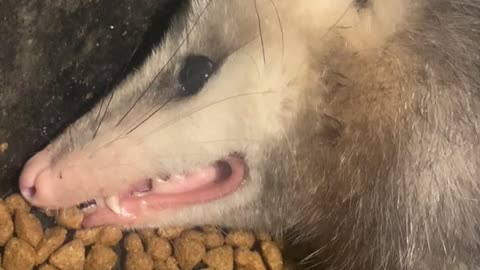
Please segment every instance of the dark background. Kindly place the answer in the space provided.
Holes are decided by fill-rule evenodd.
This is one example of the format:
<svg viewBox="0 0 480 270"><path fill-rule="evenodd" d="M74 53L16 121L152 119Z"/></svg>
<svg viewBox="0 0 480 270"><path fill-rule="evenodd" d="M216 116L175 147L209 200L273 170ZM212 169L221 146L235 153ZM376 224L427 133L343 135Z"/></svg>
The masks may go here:
<svg viewBox="0 0 480 270"><path fill-rule="evenodd" d="M119 0L111 1L89 0L0 0L0 145L8 145L8 149L0 149L0 198L16 190L19 173L24 163L37 151L41 149L70 123L81 115L110 90L130 71L139 65L150 52L152 47L159 42L172 16L179 11L185 1L171 0Z"/></svg>

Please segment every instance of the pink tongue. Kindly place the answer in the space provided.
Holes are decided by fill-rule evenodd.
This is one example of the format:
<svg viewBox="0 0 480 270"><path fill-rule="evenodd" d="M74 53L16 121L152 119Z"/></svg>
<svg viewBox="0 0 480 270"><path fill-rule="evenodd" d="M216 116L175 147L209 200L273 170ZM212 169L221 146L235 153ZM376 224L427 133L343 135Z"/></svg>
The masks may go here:
<svg viewBox="0 0 480 270"><path fill-rule="evenodd" d="M230 175L224 175L225 171L222 170L222 166L217 164L203 168L186 175L174 175L167 181L159 178L153 180L151 192L142 193L136 193L136 195L124 195L119 197L119 203L122 210L122 214L117 214L105 207L98 207L95 212L87 216L84 220L83 225L88 227L106 224L117 224L130 225L134 223L138 223L151 218L158 220L160 212L167 209L174 209L206 202L220 198L236 190L241 184L245 175L245 169L243 160L236 158L229 158L227 161L231 169Z"/></svg>
<svg viewBox="0 0 480 270"><path fill-rule="evenodd" d="M185 176L183 175L172 175L168 180L164 180L160 178L154 179L152 183L152 193L166 193L173 194L184 193L196 189L214 181L219 178L218 171L217 167L215 165L204 169L198 170L192 173Z"/></svg>

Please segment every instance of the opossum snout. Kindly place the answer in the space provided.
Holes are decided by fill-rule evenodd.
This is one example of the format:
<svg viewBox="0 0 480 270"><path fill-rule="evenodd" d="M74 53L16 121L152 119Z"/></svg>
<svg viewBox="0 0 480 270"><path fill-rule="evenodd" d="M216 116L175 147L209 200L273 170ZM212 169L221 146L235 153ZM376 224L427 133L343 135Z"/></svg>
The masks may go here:
<svg viewBox="0 0 480 270"><path fill-rule="evenodd" d="M104 147L96 148L93 144L61 155L57 152L50 150L57 146L50 146L33 156L24 167L19 180L19 187L22 194L31 204L41 207L69 207L87 199L98 196L107 196L122 191L131 183L144 178L145 168L131 165L132 159L136 159L145 164L145 159L140 158L134 149L128 149L122 145L113 144L113 147Z"/></svg>
<svg viewBox="0 0 480 270"><path fill-rule="evenodd" d="M41 204L45 201L50 197L48 193L54 190L51 188L41 186L49 182L42 180L44 179L52 179L53 175L52 174L51 167L52 155L49 149L45 149L35 155L28 161L23 170L20 177L20 183L19 187L22 194L30 203L35 204Z"/></svg>
<svg viewBox="0 0 480 270"><path fill-rule="evenodd" d="M88 212L84 222L84 226L94 226L107 223L124 224L131 224L165 209L174 209L201 204L222 198L236 191L244 180L247 173L247 166L242 155L233 153L220 156L218 160L213 160L197 166L186 166L182 172L164 169L164 173L159 171L155 173L148 167L157 164L144 152L138 147L129 147L130 143L115 142L103 147L96 147L94 143L68 152L57 152L49 150L58 146L48 147L35 155L26 164L20 177L19 187L23 196L33 205L44 208L65 208L85 204Z"/></svg>

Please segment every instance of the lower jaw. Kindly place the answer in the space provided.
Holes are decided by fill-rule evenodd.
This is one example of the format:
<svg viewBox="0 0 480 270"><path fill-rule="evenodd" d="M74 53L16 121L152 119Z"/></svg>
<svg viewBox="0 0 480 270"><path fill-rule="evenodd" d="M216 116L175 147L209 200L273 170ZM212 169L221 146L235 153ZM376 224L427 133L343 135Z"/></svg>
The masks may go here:
<svg viewBox="0 0 480 270"><path fill-rule="evenodd" d="M118 197L118 207L115 212L104 205L97 205L94 210L86 214L83 223L83 227L91 227L109 224L119 225L127 227L131 227L135 225L140 225L147 220L154 218L158 220L166 212L174 211L179 209L207 203L223 198L236 191L241 185L247 173L247 169L244 160L238 157L229 157L224 160L231 168L231 173L227 178L220 181L215 181L183 193L163 192L146 192L140 196L126 195Z"/></svg>

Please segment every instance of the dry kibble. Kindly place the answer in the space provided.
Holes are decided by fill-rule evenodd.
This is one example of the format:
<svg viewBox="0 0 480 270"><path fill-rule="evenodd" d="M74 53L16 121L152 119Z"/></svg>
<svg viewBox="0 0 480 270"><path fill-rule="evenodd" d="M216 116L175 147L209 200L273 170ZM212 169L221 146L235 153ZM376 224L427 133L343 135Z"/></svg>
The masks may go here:
<svg viewBox="0 0 480 270"><path fill-rule="evenodd" d="M128 252L127 255L125 264L126 270L152 270L153 268L153 259L147 253L143 252Z"/></svg>
<svg viewBox="0 0 480 270"><path fill-rule="evenodd" d="M11 195L5 199L5 202L12 213L17 213L15 212L19 210L21 211L30 212L31 208L31 207L20 194L16 193L16 194Z"/></svg>
<svg viewBox="0 0 480 270"><path fill-rule="evenodd" d="M26 212L21 211L17 211L15 215L15 221L14 223L16 236L30 244L31 246L36 247L42 239L43 233L42 226L40 222L33 214Z"/></svg>
<svg viewBox="0 0 480 270"><path fill-rule="evenodd" d="M226 244L229 245L236 247L245 247L251 249L253 246L255 242L255 237L253 233L246 231L239 230L237 231L233 231L226 236L225 241Z"/></svg>
<svg viewBox="0 0 480 270"><path fill-rule="evenodd" d="M233 248L230 246L223 246L211 250L207 252L207 253L203 260L210 268L218 270L233 270L234 266L233 260Z"/></svg>
<svg viewBox="0 0 480 270"><path fill-rule="evenodd" d="M261 243L261 251L265 260L265 262L270 270L279 270L283 269L283 261L281 252L279 248L274 242L270 241L264 241L262 242Z"/></svg>
<svg viewBox="0 0 480 270"><path fill-rule="evenodd" d="M98 240L98 236L101 229L101 227L94 227L96 228L83 229L75 231L74 238L77 239L81 240L85 246L88 246L93 244L97 242Z"/></svg>
<svg viewBox="0 0 480 270"><path fill-rule="evenodd" d="M117 244L121 239L123 236L121 228L117 226L107 226L103 228L102 228L98 236L98 243L109 246L113 246Z"/></svg>
<svg viewBox="0 0 480 270"><path fill-rule="evenodd" d="M241 230L232 231L226 236L220 227L213 225L205 225L199 230L188 227L174 227L158 229L142 229L124 235L120 227L108 226L85 229L75 229L73 240L62 247L67 235L67 228L79 228L83 219L83 213L76 208L63 210L45 211L51 214L55 213L55 219L60 226L49 228L44 232L40 222L31 212L32 208L19 193L4 200L0 199L0 248L0 263L1 270L33 269L42 270L104 270L111 270L119 263L119 259L113 248L124 238L122 242L126 251L125 270L190 270L202 264L202 270L282 270L286 265L282 260L281 247L278 242L274 242L269 234L262 232L253 232ZM259 242L260 251L250 251L257 241ZM86 257L85 246L91 246Z"/></svg>
<svg viewBox="0 0 480 270"><path fill-rule="evenodd" d="M9 240L5 247L4 253L3 264L3 268L6 270L28 270L33 269L35 262L35 251L32 246L31 246L26 242L18 238L14 237Z"/></svg>
<svg viewBox="0 0 480 270"><path fill-rule="evenodd" d="M58 268L56 268L56 267L52 265L47 263L48 264L44 264L39 267L38 270L58 270Z"/></svg>
<svg viewBox="0 0 480 270"><path fill-rule="evenodd" d="M151 228L146 228L142 229L136 230L138 234L143 241L146 241L148 239L156 236L155 229Z"/></svg>
<svg viewBox="0 0 480 270"><path fill-rule="evenodd" d="M163 237L169 239L174 239L179 237L182 232L186 230L186 228L184 227L171 227L169 228L162 228L157 230L157 234L161 237Z"/></svg>
<svg viewBox="0 0 480 270"><path fill-rule="evenodd" d="M115 266L117 259L117 254L109 247L102 245L97 244L92 247L87 256L85 263L85 269L92 270L111 270Z"/></svg>
<svg viewBox="0 0 480 270"><path fill-rule="evenodd" d="M62 209L57 213L55 217L56 223L65 227L69 229L79 229L81 228L81 224L84 218L84 214L81 210L76 207L70 207L72 208Z"/></svg>
<svg viewBox="0 0 480 270"><path fill-rule="evenodd" d="M218 231L209 231L204 234L204 243L207 249L211 249L225 245L224 244L224 238L222 234Z"/></svg>
<svg viewBox="0 0 480 270"><path fill-rule="evenodd" d="M194 239L190 238L185 238L181 237L174 240L174 253L176 257L181 268L187 270L193 269L193 267L199 263L206 254L206 249L204 245L198 241Z"/></svg>
<svg viewBox="0 0 480 270"><path fill-rule="evenodd" d="M14 229L14 224L8 208L6 204L3 200L0 200L0 246L4 246L13 235Z"/></svg>
<svg viewBox="0 0 480 270"><path fill-rule="evenodd" d="M154 269L157 270L179 270L179 268L177 260L173 257L169 257L164 261L155 261L154 264Z"/></svg>
<svg viewBox="0 0 480 270"><path fill-rule="evenodd" d="M260 232L256 233L256 236L257 240L262 241L271 241L272 239L272 238L268 233L264 232Z"/></svg>
<svg viewBox="0 0 480 270"><path fill-rule="evenodd" d="M172 248L170 244L169 240L156 236L148 239L147 238L146 245L147 253L151 255L154 260L166 260L172 253Z"/></svg>
<svg viewBox="0 0 480 270"><path fill-rule="evenodd" d="M193 239L201 243L204 243L205 239L205 236L203 232L201 232L194 230L185 230L187 231L183 231L180 235L180 237L185 238Z"/></svg>
<svg viewBox="0 0 480 270"><path fill-rule="evenodd" d="M145 250L144 249L141 238L140 237L137 233L131 233L127 235L124 240L124 246L127 251L133 253L138 252L142 252Z"/></svg>
<svg viewBox="0 0 480 270"><path fill-rule="evenodd" d="M221 230L218 226L212 225L205 225L201 227L203 231L207 233L212 232L220 232Z"/></svg>
<svg viewBox="0 0 480 270"><path fill-rule="evenodd" d="M259 253L255 251L251 251L244 247L242 247L235 250L234 258L235 256L235 262L239 267L243 267L250 270L266 270L266 268Z"/></svg>
<svg viewBox="0 0 480 270"><path fill-rule="evenodd" d="M83 270L85 261L85 249L81 240L75 239L60 248L52 254L48 262L53 265L62 270Z"/></svg>
<svg viewBox="0 0 480 270"><path fill-rule="evenodd" d="M36 256L36 265L40 264L46 261L50 255L52 253L60 247L64 242L67 234L67 230L61 227L54 227L56 228L46 229L44 237L37 247Z"/></svg>

